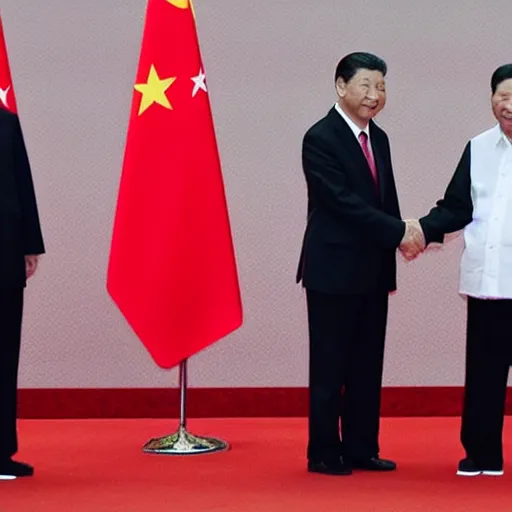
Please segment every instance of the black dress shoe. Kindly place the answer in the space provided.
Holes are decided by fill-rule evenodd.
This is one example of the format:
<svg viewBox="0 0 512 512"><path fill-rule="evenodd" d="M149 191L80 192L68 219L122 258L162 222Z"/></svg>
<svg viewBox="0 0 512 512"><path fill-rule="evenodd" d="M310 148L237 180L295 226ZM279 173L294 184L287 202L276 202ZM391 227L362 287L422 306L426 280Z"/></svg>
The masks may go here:
<svg viewBox="0 0 512 512"><path fill-rule="evenodd" d="M397 466L395 462L389 460L381 459L377 457L370 457L372 458L359 459L355 459L351 460L351 464L353 468L374 471L391 471L396 470Z"/></svg>
<svg viewBox="0 0 512 512"><path fill-rule="evenodd" d="M317 462L309 460L308 463L308 468L307 466L309 472L319 473L329 475L344 476L352 474L352 470L350 466L344 462L343 458L339 457L341 458L327 461L317 461Z"/></svg>
<svg viewBox="0 0 512 512"><path fill-rule="evenodd" d="M26 477L31 476L35 473L33 467L27 464L15 461L9 458L10 459L0 460L0 479L14 479L18 477Z"/></svg>

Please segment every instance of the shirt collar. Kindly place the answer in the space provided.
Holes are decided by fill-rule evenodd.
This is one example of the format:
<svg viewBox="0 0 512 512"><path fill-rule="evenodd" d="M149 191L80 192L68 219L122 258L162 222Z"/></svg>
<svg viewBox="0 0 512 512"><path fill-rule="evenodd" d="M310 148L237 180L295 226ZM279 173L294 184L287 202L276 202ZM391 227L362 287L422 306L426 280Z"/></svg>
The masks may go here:
<svg viewBox="0 0 512 512"><path fill-rule="evenodd" d="M510 149L512 148L512 144L510 140L505 134L502 130L498 123L494 129L495 141L496 147L498 147L506 149Z"/></svg>
<svg viewBox="0 0 512 512"><path fill-rule="evenodd" d="M334 107L351 129L357 139L359 139L360 132L364 132L367 136L369 141L370 139L369 124L363 129L359 128L350 118L343 110L337 102Z"/></svg>

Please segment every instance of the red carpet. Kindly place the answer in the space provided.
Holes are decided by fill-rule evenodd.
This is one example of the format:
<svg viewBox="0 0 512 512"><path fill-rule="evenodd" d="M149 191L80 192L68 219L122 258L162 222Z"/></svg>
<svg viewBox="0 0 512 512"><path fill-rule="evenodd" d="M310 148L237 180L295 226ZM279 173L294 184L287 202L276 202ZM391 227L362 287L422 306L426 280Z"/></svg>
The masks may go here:
<svg viewBox="0 0 512 512"><path fill-rule="evenodd" d="M191 420L188 429L197 434L217 436L232 443L232 450L223 453L190 457L152 456L141 453L141 446L149 438L166 434L175 429L175 421L152 420L23 420L20 426L22 448L18 458L34 463L37 472L34 478L0 482L0 512L168 512L212 512L363 511L367 512L466 511L512 511L512 463L505 467L505 476L498 478L486 477L466 478L454 476L455 467L461 453L458 441L458 418L391 418L383 420L381 442L382 455L396 459L399 465L398 471L387 474L359 472L349 477L332 477L308 474L305 470L304 450L306 419L253 419ZM506 456L512 457L512 430L504 446ZM512 421L506 418L510 430Z"/></svg>

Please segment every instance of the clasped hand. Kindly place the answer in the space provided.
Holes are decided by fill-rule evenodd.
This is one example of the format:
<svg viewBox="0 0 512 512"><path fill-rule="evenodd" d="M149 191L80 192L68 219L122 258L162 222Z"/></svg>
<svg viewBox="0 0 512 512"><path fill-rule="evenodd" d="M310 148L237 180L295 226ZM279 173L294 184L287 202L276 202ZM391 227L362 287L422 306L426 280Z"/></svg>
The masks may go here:
<svg viewBox="0 0 512 512"><path fill-rule="evenodd" d="M406 228L404 236L399 247L401 252L408 261L415 259L420 253L424 251L426 247L426 243L423 231L418 220L414 219L408 219L410 220L405 220Z"/></svg>

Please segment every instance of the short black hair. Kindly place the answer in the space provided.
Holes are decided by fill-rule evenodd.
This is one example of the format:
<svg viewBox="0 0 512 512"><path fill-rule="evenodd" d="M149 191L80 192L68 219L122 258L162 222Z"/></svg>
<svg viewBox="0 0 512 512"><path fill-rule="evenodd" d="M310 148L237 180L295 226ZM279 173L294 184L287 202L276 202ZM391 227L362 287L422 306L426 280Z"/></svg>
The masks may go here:
<svg viewBox="0 0 512 512"><path fill-rule="evenodd" d="M384 60L373 54L362 52L354 52L343 57L339 62L336 68L335 75L335 82L339 77L343 79L347 84L360 69L366 69L380 71L385 76L387 72L387 66Z"/></svg>
<svg viewBox="0 0 512 512"><path fill-rule="evenodd" d="M512 79L512 64L506 64L497 68L494 72L491 78L491 84L492 94L496 93L496 90L500 83L508 79Z"/></svg>

